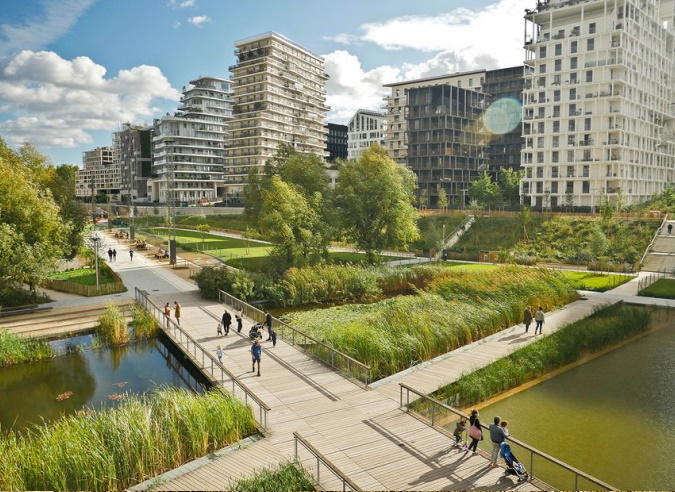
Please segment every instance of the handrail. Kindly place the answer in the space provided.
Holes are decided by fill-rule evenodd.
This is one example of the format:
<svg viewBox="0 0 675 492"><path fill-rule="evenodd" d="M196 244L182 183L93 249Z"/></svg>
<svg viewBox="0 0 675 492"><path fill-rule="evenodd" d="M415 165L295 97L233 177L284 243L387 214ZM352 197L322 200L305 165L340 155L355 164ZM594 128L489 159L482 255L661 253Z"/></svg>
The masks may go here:
<svg viewBox="0 0 675 492"><path fill-rule="evenodd" d="M573 490L578 491L578 479L582 478L606 490L620 490L575 468L512 437L507 437L508 440L530 452L530 476L534 479L534 456L536 455L544 459L550 463L574 474L575 482ZM411 407L410 394L411 392L426 401L432 403L430 423L431 427L435 427L435 407L439 407L462 418L468 419L469 417L458 410L419 391L403 383L399 383L400 389L400 407L405 407L407 413L412 412ZM406 390L407 398L404 405L403 391ZM482 429L489 430L487 426L481 424ZM423 416L416 411L417 415Z"/></svg>
<svg viewBox="0 0 675 492"><path fill-rule="evenodd" d="M371 367L345 354L323 342L273 317L273 328L278 337L326 363L336 370L356 379L367 386L371 380ZM244 316L258 323L264 323L266 319L265 312L219 289L219 303L229 305L235 310L241 310ZM279 332L274 327L280 327Z"/></svg>
<svg viewBox="0 0 675 492"><path fill-rule="evenodd" d="M463 235L466 231L467 222L468 223L475 219L475 215L469 213L461 223L457 226L448 234L442 238L442 249L446 249L446 245L449 239L459 232L460 230L464 230ZM438 252L435 256L435 261L438 261L440 259L442 252Z"/></svg>
<svg viewBox="0 0 675 492"><path fill-rule="evenodd" d="M665 214L665 215L660 226L656 231L650 243L647 247L639 263L641 269L647 255L652 248L654 243L660 234L665 224L668 219L669 214Z"/></svg>
<svg viewBox="0 0 675 492"><path fill-rule="evenodd" d="M221 387L224 387L226 380L232 381L232 395L242 397L237 394L237 387L243 395L243 400L247 406L250 400L258 405L258 422L263 429L267 429L268 423L268 413L272 409L266 404L252 391L232 373L214 358L212 354L204 350L202 346L180 326L164 314L163 310L150 300L147 292L136 288L135 293L136 301L143 307L150 312L159 323L165 333L177 343L182 349L184 347L187 354L192 356L195 363L199 364L201 357L201 369L209 370L213 379L220 382ZM219 379L215 373L220 370ZM192 352L189 348L192 343Z"/></svg>
<svg viewBox="0 0 675 492"><path fill-rule="evenodd" d="M296 431L292 433L295 439L295 460L299 462L298 455L298 443L301 443L316 459L316 481L320 483L320 464L323 463L342 483L342 491L345 492L348 490L357 491L362 491L359 487L345 475L322 454Z"/></svg>

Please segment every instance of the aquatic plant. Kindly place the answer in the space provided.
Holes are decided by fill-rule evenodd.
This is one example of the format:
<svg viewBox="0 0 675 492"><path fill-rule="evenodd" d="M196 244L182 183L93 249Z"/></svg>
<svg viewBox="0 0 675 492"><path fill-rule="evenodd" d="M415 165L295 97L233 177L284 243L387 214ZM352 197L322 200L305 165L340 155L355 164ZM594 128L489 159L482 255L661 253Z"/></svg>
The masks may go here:
<svg viewBox="0 0 675 492"><path fill-rule="evenodd" d="M0 367L27 362L31 362L54 357L54 353L51 347L47 341L41 340L25 339L20 337L16 334L4 328L0 327Z"/></svg>
<svg viewBox="0 0 675 492"><path fill-rule="evenodd" d="M23 432L10 431L0 436L0 453L3 458L0 476L0 490L70 490L113 491L122 490L174 468L188 461L222 448L255 432L256 426L251 409L230 395L217 391L211 391L202 396L173 388L159 388L149 395L125 397L116 408L92 413L86 412L62 418L49 425L36 425Z"/></svg>
<svg viewBox="0 0 675 492"><path fill-rule="evenodd" d="M132 309L132 336L134 340L154 338L161 332L161 328L159 324L151 313L138 304L135 304Z"/></svg>
<svg viewBox="0 0 675 492"><path fill-rule="evenodd" d="M128 343L129 339L129 335L126 318L124 314L120 308L114 304L110 303L106 308L106 312L99 318L99 324L95 330L96 335L101 339L104 344L112 346Z"/></svg>
<svg viewBox="0 0 675 492"><path fill-rule="evenodd" d="M251 476L237 480L230 484L227 490L246 491L314 491L316 489L304 468L300 464L293 462L280 464L277 468L263 468Z"/></svg>

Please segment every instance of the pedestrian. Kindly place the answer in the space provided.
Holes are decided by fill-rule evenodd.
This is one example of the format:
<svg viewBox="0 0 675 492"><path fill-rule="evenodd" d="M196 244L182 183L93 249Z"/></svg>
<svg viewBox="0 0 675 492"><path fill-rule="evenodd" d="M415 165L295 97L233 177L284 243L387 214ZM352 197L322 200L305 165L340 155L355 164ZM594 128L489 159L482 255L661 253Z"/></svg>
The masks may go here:
<svg viewBox="0 0 675 492"><path fill-rule="evenodd" d="M454 429L453 435L455 438L455 445L458 446L461 444L462 438L466 430L467 419L461 418L456 424L455 431Z"/></svg>
<svg viewBox="0 0 675 492"><path fill-rule="evenodd" d="M117 254L116 249L113 249L112 253L113 255L113 261L116 261L116 256Z"/></svg>
<svg viewBox="0 0 675 492"><path fill-rule="evenodd" d="M252 371L250 372L255 372L256 361L258 368L257 372L257 376L261 376L260 369L262 347L259 342L259 339L256 338L251 348L252 360Z"/></svg>
<svg viewBox="0 0 675 492"><path fill-rule="evenodd" d="M174 303L174 315L176 319L177 324L180 326L181 307L179 303L176 300Z"/></svg>
<svg viewBox="0 0 675 492"><path fill-rule="evenodd" d="M133 257L134 253L132 249L129 250L130 259L131 263L133 261Z"/></svg>
<svg viewBox="0 0 675 492"><path fill-rule="evenodd" d="M222 363L222 361L223 351L220 345L218 345L216 352L216 354L218 358L219 363L223 364Z"/></svg>
<svg viewBox="0 0 675 492"><path fill-rule="evenodd" d="M223 327L222 323L219 322L217 325L217 336L221 336L223 333Z"/></svg>
<svg viewBox="0 0 675 492"><path fill-rule="evenodd" d="M477 453L477 446L479 441L483 440L482 430L481 425L479 418L479 411L475 409L471 413L469 420L470 427L469 430L469 437L471 437L472 441L468 446L467 450L473 451L473 455Z"/></svg>
<svg viewBox="0 0 675 492"><path fill-rule="evenodd" d="M224 333L226 337L229 334L232 318L231 314L226 310L225 310L222 316L222 324L224 328Z"/></svg>
<svg viewBox="0 0 675 492"><path fill-rule="evenodd" d="M171 314L171 309L170 304L171 303L167 302L164 307L164 313L167 318L169 318Z"/></svg>
<svg viewBox="0 0 675 492"><path fill-rule="evenodd" d="M270 311L265 311L266 320L266 324L268 332L268 337L267 341L272 341L274 347L276 344L276 334L273 330L272 325L272 315L268 312Z"/></svg>
<svg viewBox="0 0 675 492"><path fill-rule="evenodd" d="M667 228L668 230L668 234L670 237L673 228L673 224L671 223L669 223Z"/></svg>
<svg viewBox="0 0 675 492"><path fill-rule="evenodd" d="M523 320L525 327L525 333L529 332L529 327L533 319L531 309L528 305L525 310L523 316Z"/></svg>
<svg viewBox="0 0 675 492"><path fill-rule="evenodd" d="M112 252L112 248L109 248L108 251L109 260L111 263L113 254Z"/></svg>
<svg viewBox="0 0 675 492"><path fill-rule="evenodd" d="M235 318L237 323L237 330L239 334L242 331L243 325L243 314L241 309L235 314Z"/></svg>
<svg viewBox="0 0 675 492"><path fill-rule="evenodd" d="M542 334L542 330L545 319L545 316L542 307L540 306L538 310L535 314L535 320L536 324L535 329L535 336L537 333L537 329L539 332L539 334Z"/></svg>
<svg viewBox="0 0 675 492"><path fill-rule="evenodd" d="M490 431L490 435L493 447L489 466L493 468L497 467L497 461L499 457L500 447L501 443L504 442L509 433L508 429L504 426L500 426L501 418L498 416L494 416L494 423L490 425L489 429Z"/></svg>

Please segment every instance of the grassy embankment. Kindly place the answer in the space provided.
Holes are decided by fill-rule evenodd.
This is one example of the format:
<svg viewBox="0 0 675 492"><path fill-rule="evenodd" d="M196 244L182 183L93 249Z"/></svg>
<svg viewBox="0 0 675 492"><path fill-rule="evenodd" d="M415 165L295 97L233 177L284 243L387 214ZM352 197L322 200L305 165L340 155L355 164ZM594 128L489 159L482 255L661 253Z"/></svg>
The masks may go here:
<svg viewBox="0 0 675 492"><path fill-rule="evenodd" d="M669 299L675 299L675 279L660 279L640 291L638 295L642 296Z"/></svg>
<svg viewBox="0 0 675 492"><path fill-rule="evenodd" d="M0 476L0 490L70 490L119 491L175 468L191 460L227 446L256 431L256 426L251 409L229 395L214 391L201 396L174 389L157 389L151 396L129 396L118 408L64 417L49 425L36 425L20 433L13 431L0 435L0 454L2 458L2 472Z"/></svg>

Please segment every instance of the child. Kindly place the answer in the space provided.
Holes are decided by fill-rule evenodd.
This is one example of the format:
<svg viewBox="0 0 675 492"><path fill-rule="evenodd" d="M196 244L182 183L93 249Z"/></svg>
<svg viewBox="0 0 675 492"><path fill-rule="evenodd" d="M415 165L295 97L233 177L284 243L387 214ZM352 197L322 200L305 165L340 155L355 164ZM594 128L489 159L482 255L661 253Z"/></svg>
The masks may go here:
<svg viewBox="0 0 675 492"><path fill-rule="evenodd" d="M223 327L222 323L218 323L217 328L217 336L221 336L223 333Z"/></svg>
<svg viewBox="0 0 675 492"><path fill-rule="evenodd" d="M222 362L223 351L220 345L217 348L216 352L219 362L219 363L223 363Z"/></svg>
<svg viewBox="0 0 675 492"><path fill-rule="evenodd" d="M456 427L453 433L454 436L456 440L455 445L459 446L462 440L462 437L466 429L467 422L466 419L461 419L456 423Z"/></svg>
<svg viewBox="0 0 675 492"><path fill-rule="evenodd" d="M237 331L240 333L243 327L243 317L242 310L240 310L235 314L235 318L237 323Z"/></svg>
<svg viewBox="0 0 675 492"><path fill-rule="evenodd" d="M260 344L259 339L256 338L251 348L252 360L252 372L255 372L256 366L257 361L257 376L261 375L260 371L260 367L262 347Z"/></svg>

